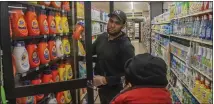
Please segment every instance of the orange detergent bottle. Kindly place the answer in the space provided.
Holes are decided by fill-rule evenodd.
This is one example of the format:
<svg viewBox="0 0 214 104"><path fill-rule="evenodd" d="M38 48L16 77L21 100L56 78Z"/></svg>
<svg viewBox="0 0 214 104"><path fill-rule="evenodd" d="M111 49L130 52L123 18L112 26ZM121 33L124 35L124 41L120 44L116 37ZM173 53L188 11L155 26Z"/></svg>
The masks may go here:
<svg viewBox="0 0 214 104"><path fill-rule="evenodd" d="M55 40L49 40L48 43L48 48L50 56L50 60L53 60L57 58L57 55L56 44Z"/></svg>
<svg viewBox="0 0 214 104"><path fill-rule="evenodd" d="M35 8L32 6L33 7L29 7L27 12L25 16L25 20L27 21L27 26L29 33L30 36L36 36L40 34L39 25L37 20L37 16L35 12Z"/></svg>
<svg viewBox="0 0 214 104"><path fill-rule="evenodd" d="M12 15L11 13L10 17L11 15L10 19L11 17L12 28L14 35L20 37L24 37L28 35L27 23L26 22L24 18L24 14L21 9L15 9L11 10Z"/></svg>
<svg viewBox="0 0 214 104"><path fill-rule="evenodd" d="M66 11L70 11L70 5L69 1L63 1L62 4L62 8Z"/></svg>
<svg viewBox="0 0 214 104"><path fill-rule="evenodd" d="M11 21L9 17L9 23L10 33L10 37L12 37L12 32Z"/></svg>
<svg viewBox="0 0 214 104"><path fill-rule="evenodd" d="M43 41L39 43L38 47L38 51L41 64L45 64L49 62L50 60L49 50L48 50L47 46L48 46L46 42L43 40Z"/></svg>
<svg viewBox="0 0 214 104"><path fill-rule="evenodd" d="M39 16L38 15L38 20L40 32L40 34L49 34L49 29L47 20L46 11L45 10L41 10L41 12Z"/></svg>
<svg viewBox="0 0 214 104"><path fill-rule="evenodd" d="M50 10L48 17L48 22L49 30L49 34L56 34L56 25L54 17L54 13L51 11Z"/></svg>
<svg viewBox="0 0 214 104"><path fill-rule="evenodd" d="M39 4L41 5L50 6L51 2L49 1L40 1Z"/></svg>
<svg viewBox="0 0 214 104"><path fill-rule="evenodd" d="M61 8L61 2L59 1L51 1L51 5L55 8Z"/></svg>
<svg viewBox="0 0 214 104"><path fill-rule="evenodd" d="M51 66L52 73L51 71L52 75L52 78L53 82L59 82L60 78L59 80L59 73L57 69L57 65L55 65Z"/></svg>
<svg viewBox="0 0 214 104"><path fill-rule="evenodd" d="M34 85L40 85L42 81L41 80L39 77L39 75L34 76L36 77L30 82ZM36 100L37 102L44 98L44 94L39 94L35 96L36 98Z"/></svg>
<svg viewBox="0 0 214 104"><path fill-rule="evenodd" d="M80 22L76 25L75 30L73 34L73 38L77 40L81 39L80 38L80 36L84 29L84 23L82 22Z"/></svg>
<svg viewBox="0 0 214 104"><path fill-rule="evenodd" d="M65 100L64 93L62 92L58 92L56 97L58 104L65 104Z"/></svg>
<svg viewBox="0 0 214 104"><path fill-rule="evenodd" d="M43 83L52 83L53 82L52 77L51 70L47 69L45 71L44 69L42 80Z"/></svg>
<svg viewBox="0 0 214 104"><path fill-rule="evenodd" d="M30 68L34 68L39 66L40 64L40 60L38 56L38 53L36 44L32 43L31 43L27 45L27 49L29 57Z"/></svg>

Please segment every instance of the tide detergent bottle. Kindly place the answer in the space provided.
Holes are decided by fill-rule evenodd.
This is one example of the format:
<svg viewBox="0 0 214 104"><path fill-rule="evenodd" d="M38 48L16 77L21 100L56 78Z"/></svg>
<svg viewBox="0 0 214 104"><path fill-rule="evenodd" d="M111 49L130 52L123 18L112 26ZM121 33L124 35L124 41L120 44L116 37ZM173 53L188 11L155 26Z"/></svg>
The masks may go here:
<svg viewBox="0 0 214 104"><path fill-rule="evenodd" d="M46 6L50 6L51 2L49 1L40 1L39 4L42 5Z"/></svg>
<svg viewBox="0 0 214 104"><path fill-rule="evenodd" d="M54 12L50 11L48 17L48 22L49 30L49 34L56 34L56 25L54 16Z"/></svg>
<svg viewBox="0 0 214 104"><path fill-rule="evenodd" d="M62 4L62 8L66 11L70 11L70 5L69 1L63 1Z"/></svg>
<svg viewBox="0 0 214 104"><path fill-rule="evenodd" d="M71 95L69 90L65 91L64 90L65 103L70 103L71 101Z"/></svg>
<svg viewBox="0 0 214 104"><path fill-rule="evenodd" d="M36 75L32 81L30 82L34 85L40 85L42 81L41 80L39 77L39 75ZM40 94L35 96L36 98L36 100L37 102L43 99L44 98L44 94Z"/></svg>
<svg viewBox="0 0 214 104"><path fill-rule="evenodd" d="M49 29L47 20L46 11L45 10L41 10L41 12L39 16L38 17L39 26L40 30L40 34L49 34Z"/></svg>
<svg viewBox="0 0 214 104"><path fill-rule="evenodd" d="M53 82L59 82L60 81L58 69L57 71L57 65L53 65L52 67L51 65L51 71L52 69L51 75L52 73L52 78Z"/></svg>
<svg viewBox="0 0 214 104"><path fill-rule="evenodd" d="M36 98L33 96L26 96L28 97L16 98L16 100L17 104L36 104ZM30 85L30 81L29 80L25 80L27 81L24 81L24 85Z"/></svg>
<svg viewBox="0 0 214 104"><path fill-rule="evenodd" d="M70 53L70 43L68 39L68 37L64 37L62 40L63 50L65 55L69 55Z"/></svg>
<svg viewBox="0 0 214 104"><path fill-rule="evenodd" d="M70 80L71 80L73 76L73 72L71 64L70 64L68 60L65 64L66 77L68 77L65 79Z"/></svg>
<svg viewBox="0 0 214 104"><path fill-rule="evenodd" d="M38 54L37 47L35 43L31 43L27 45L27 49L29 57L30 68L34 68L39 66L40 64L40 60L38 56Z"/></svg>
<svg viewBox="0 0 214 104"><path fill-rule="evenodd" d="M65 104L65 97L63 92L58 92L56 96L56 97L58 104Z"/></svg>
<svg viewBox="0 0 214 104"><path fill-rule="evenodd" d="M48 41L48 48L50 56L50 60L54 60L58 57L57 56L56 43L54 39L52 39Z"/></svg>
<svg viewBox="0 0 214 104"><path fill-rule="evenodd" d="M58 68L60 79L60 81L66 81L67 79L66 80L67 77L66 76L65 65L62 63L61 63Z"/></svg>
<svg viewBox="0 0 214 104"><path fill-rule="evenodd" d="M64 55L62 42L61 39L62 38L57 38L56 42L57 56L58 57L62 57Z"/></svg>
<svg viewBox="0 0 214 104"><path fill-rule="evenodd" d="M25 19L27 22L27 26L29 33L30 36L36 36L40 34L39 25L37 20L37 16L35 12L35 9L32 5L30 8L29 6L27 13L26 11Z"/></svg>
<svg viewBox="0 0 214 104"><path fill-rule="evenodd" d="M24 18L24 14L22 10L20 9L15 9L11 10L12 14L10 16L12 17L10 17L11 19L12 29L15 36L20 37L24 37L28 35L27 23L26 22Z"/></svg>
<svg viewBox="0 0 214 104"><path fill-rule="evenodd" d="M59 1L51 1L51 5L55 8L61 8L61 2Z"/></svg>
<svg viewBox="0 0 214 104"><path fill-rule="evenodd" d="M39 43L38 47L39 59L40 57L41 64L47 64L50 60L50 56L47 43L46 44L45 40L43 40Z"/></svg>
<svg viewBox="0 0 214 104"><path fill-rule="evenodd" d="M57 33L63 33L62 25L62 21L61 18L60 13L56 13L55 19L56 23L56 29Z"/></svg>
<svg viewBox="0 0 214 104"><path fill-rule="evenodd" d="M63 33L68 33L69 32L69 28L68 21L66 13L63 13L62 18L62 25Z"/></svg>
<svg viewBox="0 0 214 104"><path fill-rule="evenodd" d="M30 67L29 62L27 49L26 51L25 47L25 43L22 41L18 41L20 42L16 42L14 47L13 52L14 57L17 70L18 73L23 73L28 71Z"/></svg>
<svg viewBox="0 0 214 104"><path fill-rule="evenodd" d="M43 83L52 83L53 82L52 77L53 77L51 73L51 70L49 69L47 69L43 71L43 75L42 80Z"/></svg>

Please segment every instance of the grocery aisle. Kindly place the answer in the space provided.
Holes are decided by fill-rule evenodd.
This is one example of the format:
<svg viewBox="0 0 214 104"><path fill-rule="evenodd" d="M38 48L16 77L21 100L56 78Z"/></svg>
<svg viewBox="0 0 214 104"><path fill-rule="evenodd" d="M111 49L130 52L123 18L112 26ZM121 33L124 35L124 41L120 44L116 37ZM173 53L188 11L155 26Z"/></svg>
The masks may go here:
<svg viewBox="0 0 214 104"><path fill-rule="evenodd" d="M135 55L144 53L148 52L146 48L143 43L139 43L139 40L132 40L131 42L135 49Z"/></svg>

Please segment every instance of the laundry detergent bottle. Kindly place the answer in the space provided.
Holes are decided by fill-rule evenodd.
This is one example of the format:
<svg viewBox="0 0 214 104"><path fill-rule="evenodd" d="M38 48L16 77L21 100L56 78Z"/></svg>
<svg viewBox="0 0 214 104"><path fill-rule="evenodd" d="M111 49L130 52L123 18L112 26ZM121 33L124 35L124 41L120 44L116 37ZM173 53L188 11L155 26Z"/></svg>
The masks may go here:
<svg viewBox="0 0 214 104"><path fill-rule="evenodd" d="M49 34L49 28L47 20L46 11L45 10L41 10L41 12L39 16L38 15L38 20L39 24L40 34L44 34L42 35L46 34Z"/></svg>
<svg viewBox="0 0 214 104"><path fill-rule="evenodd" d="M71 64L70 64L68 60L65 65L65 68L67 80L71 80L73 77L73 72Z"/></svg>
<svg viewBox="0 0 214 104"><path fill-rule="evenodd" d="M55 19L56 23L56 29L57 33L63 33L62 25L62 21L61 18L60 13L56 13Z"/></svg>
<svg viewBox="0 0 214 104"><path fill-rule="evenodd" d="M48 48L50 56L50 60L54 60L58 57L57 56L56 43L54 39L52 39L48 41Z"/></svg>
<svg viewBox="0 0 214 104"><path fill-rule="evenodd" d="M64 92L65 102L68 103L72 102L71 101L71 95L69 90L65 91Z"/></svg>
<svg viewBox="0 0 214 104"><path fill-rule="evenodd" d="M40 57L41 64L47 64L50 60L50 56L48 48L48 44L44 41L46 40L42 40L39 44L38 47L39 59Z"/></svg>
<svg viewBox="0 0 214 104"><path fill-rule="evenodd" d="M55 8L61 8L61 2L59 1L51 1L51 5Z"/></svg>
<svg viewBox="0 0 214 104"><path fill-rule="evenodd" d="M37 46L36 44L32 43L31 43L27 45L27 49L29 57L30 68L34 68L39 66L40 64L40 60L38 55Z"/></svg>
<svg viewBox="0 0 214 104"><path fill-rule="evenodd" d="M51 2L49 1L40 1L39 4L42 5L46 6L50 6Z"/></svg>
<svg viewBox="0 0 214 104"><path fill-rule="evenodd" d="M64 37L62 41L63 49L63 51L65 55L69 55L71 51L69 50L71 50L70 47L70 43L68 39L68 37Z"/></svg>
<svg viewBox="0 0 214 104"><path fill-rule="evenodd" d="M49 30L49 34L56 34L56 25L55 21L54 12L50 11L48 17L48 22Z"/></svg>
<svg viewBox="0 0 214 104"><path fill-rule="evenodd" d="M16 101L17 104L38 104L36 102L36 98L33 96L26 96L28 97L17 98ZM24 81L24 85L30 85L30 81L29 80L25 80L27 81Z"/></svg>
<svg viewBox="0 0 214 104"><path fill-rule="evenodd" d="M41 80L39 77L39 75L34 76L36 77L30 82L34 85L40 85L42 81ZM35 96L36 98L36 100L37 102L43 99L44 98L44 94L40 94Z"/></svg>
<svg viewBox="0 0 214 104"><path fill-rule="evenodd" d="M52 77L53 77L51 73L51 70L49 69L47 69L43 71L43 75L42 80L43 83L52 83L53 82Z"/></svg>
<svg viewBox="0 0 214 104"><path fill-rule="evenodd" d="M57 65L53 65L52 67L51 65L51 71L52 69L51 75L52 73L52 78L53 82L59 82L60 81L58 69L57 71Z"/></svg>
<svg viewBox="0 0 214 104"><path fill-rule="evenodd" d="M30 36L38 36L40 34L39 25L37 20L37 16L35 12L35 9L32 5L30 8L29 6L27 13L26 11L25 19L27 23L27 26L29 33Z"/></svg>
<svg viewBox="0 0 214 104"><path fill-rule="evenodd" d="M19 73L23 73L28 71L30 67L29 62L28 53L26 49L25 48L25 43L22 41L18 41L20 42L16 42L14 48L13 53L15 60L17 71Z"/></svg>
<svg viewBox="0 0 214 104"><path fill-rule="evenodd" d="M66 81L67 79L66 75L65 66L64 64L60 64L58 68L60 79L60 81Z"/></svg>
<svg viewBox="0 0 214 104"><path fill-rule="evenodd" d="M65 97L63 92L58 92L56 96L56 97L58 104L65 104Z"/></svg>
<svg viewBox="0 0 214 104"><path fill-rule="evenodd" d="M58 37L56 40L56 45L57 53L57 57L62 57L64 54L63 47L62 43L61 38Z"/></svg>
<svg viewBox="0 0 214 104"><path fill-rule="evenodd" d="M70 11L70 5L69 1L63 1L62 4L62 8L66 11Z"/></svg>
<svg viewBox="0 0 214 104"><path fill-rule="evenodd" d="M12 29L15 36L20 37L24 37L28 35L27 23L26 22L24 18L24 14L22 10L20 9L14 9L10 11L12 12L10 16L12 17L10 17L11 19Z"/></svg>
<svg viewBox="0 0 214 104"><path fill-rule="evenodd" d="M68 33L69 32L69 28L68 21L66 13L63 13L62 18L62 25L63 33Z"/></svg>

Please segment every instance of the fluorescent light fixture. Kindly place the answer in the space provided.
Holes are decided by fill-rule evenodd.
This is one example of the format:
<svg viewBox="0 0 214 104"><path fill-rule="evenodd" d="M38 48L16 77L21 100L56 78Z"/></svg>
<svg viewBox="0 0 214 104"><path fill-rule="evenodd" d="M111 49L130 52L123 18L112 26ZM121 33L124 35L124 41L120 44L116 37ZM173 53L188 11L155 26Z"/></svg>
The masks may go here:
<svg viewBox="0 0 214 104"><path fill-rule="evenodd" d="M131 2L131 8L133 11L133 2Z"/></svg>

